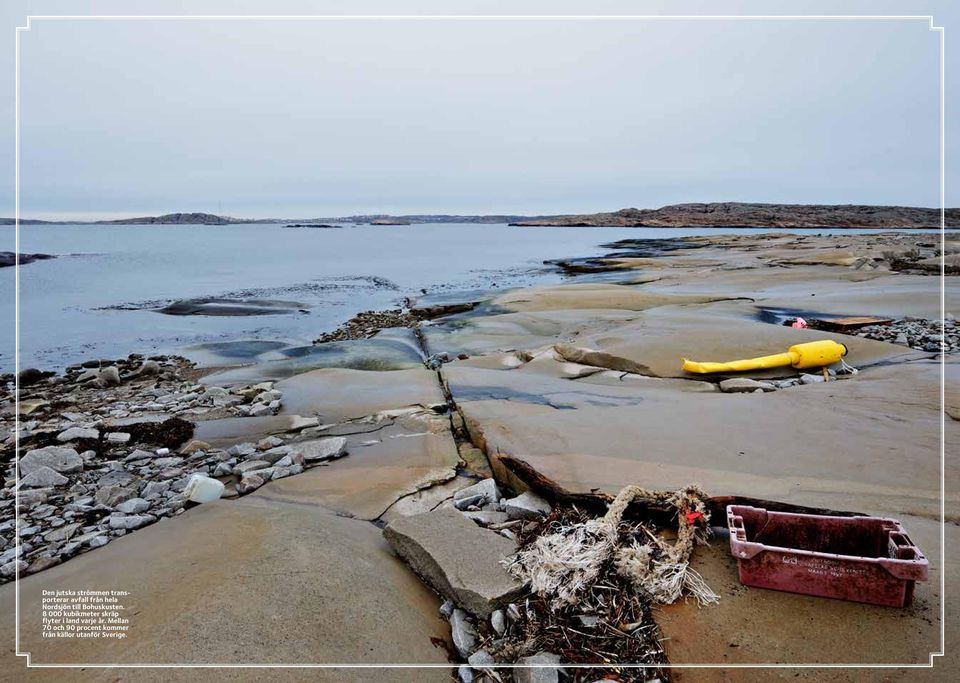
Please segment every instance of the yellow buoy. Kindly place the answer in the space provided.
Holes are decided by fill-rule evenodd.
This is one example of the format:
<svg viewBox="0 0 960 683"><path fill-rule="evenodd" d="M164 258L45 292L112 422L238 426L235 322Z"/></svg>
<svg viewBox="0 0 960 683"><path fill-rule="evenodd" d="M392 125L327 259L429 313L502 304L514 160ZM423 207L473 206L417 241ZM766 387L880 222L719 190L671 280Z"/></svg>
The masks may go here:
<svg viewBox="0 0 960 683"><path fill-rule="evenodd" d="M803 369L828 366L839 361L847 352L846 346L832 340L813 341L792 346L784 353L728 362L697 362L682 358L683 371L702 374L721 372L735 372L791 366L797 369Z"/></svg>

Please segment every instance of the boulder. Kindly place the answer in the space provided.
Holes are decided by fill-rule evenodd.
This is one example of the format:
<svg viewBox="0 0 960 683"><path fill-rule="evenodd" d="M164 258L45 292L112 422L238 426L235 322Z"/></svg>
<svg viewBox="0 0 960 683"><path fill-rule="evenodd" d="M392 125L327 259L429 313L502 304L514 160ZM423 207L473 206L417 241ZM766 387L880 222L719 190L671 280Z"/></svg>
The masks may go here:
<svg viewBox="0 0 960 683"><path fill-rule="evenodd" d="M289 449L288 453L295 462L298 455L306 462L317 462L335 459L341 457L346 454L346 439L342 437L332 437L323 439L312 440L289 444Z"/></svg>
<svg viewBox="0 0 960 683"><path fill-rule="evenodd" d="M536 520L549 514L552 510L551 505L544 499L531 491L527 491L516 497L505 501L504 504L504 510L510 519L525 519Z"/></svg>
<svg viewBox="0 0 960 683"><path fill-rule="evenodd" d="M41 488L66 485L70 481L65 477L48 466L41 466L31 471L31 472L20 479L20 488Z"/></svg>
<svg viewBox="0 0 960 683"><path fill-rule="evenodd" d="M55 446L48 446L44 448L30 450L18 461L21 474L26 475L42 467L46 467L62 474L67 474L83 471L83 460L75 449Z"/></svg>
<svg viewBox="0 0 960 683"><path fill-rule="evenodd" d="M443 508L434 511L395 520L384 529L384 536L398 555L443 596L479 616L486 618L493 610L506 604L522 593L523 585L506 571L499 561L516 552L516 544L492 531L482 528L454 509Z"/></svg>

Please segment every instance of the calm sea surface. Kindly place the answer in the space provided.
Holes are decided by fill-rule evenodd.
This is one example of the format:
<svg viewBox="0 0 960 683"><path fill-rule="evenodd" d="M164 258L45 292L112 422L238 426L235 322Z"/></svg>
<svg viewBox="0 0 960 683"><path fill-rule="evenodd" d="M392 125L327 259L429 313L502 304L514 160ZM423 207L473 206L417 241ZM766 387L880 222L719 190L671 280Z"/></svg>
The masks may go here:
<svg viewBox="0 0 960 683"><path fill-rule="evenodd" d="M182 226L21 226L21 253L55 253L59 258L22 265L20 301L20 365L52 369L90 358L117 358L132 352L178 352L201 343L242 340L276 340L291 344L305 344L361 311L394 307L407 296L457 297L457 293L560 281L564 277L541 264L546 259L597 255L610 251L599 244L624 238L665 237L710 233L755 232L747 229L523 228L503 225L435 224L407 226L348 226L341 229L289 229L278 225ZM240 317L170 316L151 310L176 300L208 297L279 300L301 304L302 312L291 314ZM6 322L0 342L0 372L14 370L14 267L0 269L0 314ZM13 250L14 227L2 227L0 249ZM827 230L796 230L813 234Z"/></svg>

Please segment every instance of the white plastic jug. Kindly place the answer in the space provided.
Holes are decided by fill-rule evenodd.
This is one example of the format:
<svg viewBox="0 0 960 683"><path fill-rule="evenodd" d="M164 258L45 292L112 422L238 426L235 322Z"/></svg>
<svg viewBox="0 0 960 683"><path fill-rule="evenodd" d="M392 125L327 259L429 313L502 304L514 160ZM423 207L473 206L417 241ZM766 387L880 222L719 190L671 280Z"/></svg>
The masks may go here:
<svg viewBox="0 0 960 683"><path fill-rule="evenodd" d="M205 503L215 501L219 499L225 487L222 482L199 473L195 473L190 478L184 490L184 494L189 500L199 503Z"/></svg>

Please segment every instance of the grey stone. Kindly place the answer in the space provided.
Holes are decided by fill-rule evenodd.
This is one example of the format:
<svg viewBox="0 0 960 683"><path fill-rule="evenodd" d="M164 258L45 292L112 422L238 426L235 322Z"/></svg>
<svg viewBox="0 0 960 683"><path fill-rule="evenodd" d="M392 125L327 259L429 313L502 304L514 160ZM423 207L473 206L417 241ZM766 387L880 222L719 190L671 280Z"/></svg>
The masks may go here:
<svg viewBox="0 0 960 683"><path fill-rule="evenodd" d="M44 534L43 539L49 542L54 542L65 541L71 538L78 528L79 529L82 525L79 523L72 523L63 525Z"/></svg>
<svg viewBox="0 0 960 683"><path fill-rule="evenodd" d="M245 473L263 469L269 467L271 463L267 461L259 459L254 459L242 462L238 464L233 468L233 472L239 476Z"/></svg>
<svg viewBox="0 0 960 683"><path fill-rule="evenodd" d="M109 366L104 368L98 373L96 383L102 387L116 386L120 384L120 377L118 369L114 366Z"/></svg>
<svg viewBox="0 0 960 683"><path fill-rule="evenodd" d="M141 460L152 460L157 456L153 452L141 449L136 449L124 458L124 462L131 462Z"/></svg>
<svg viewBox="0 0 960 683"><path fill-rule="evenodd" d="M486 503L495 502L500 499L500 492L494 479L489 478L457 491L454 495L454 506L460 510L464 510L473 505L480 507Z"/></svg>
<svg viewBox="0 0 960 683"><path fill-rule="evenodd" d="M471 654L476 646L477 638L477 633L466 612L461 609L457 608L453 610L450 618L451 634L451 638L457 651L465 658Z"/></svg>
<svg viewBox="0 0 960 683"><path fill-rule="evenodd" d="M157 362L152 360L145 360L138 369L135 374L138 376L151 376L160 374L161 368Z"/></svg>
<svg viewBox="0 0 960 683"><path fill-rule="evenodd" d="M260 417L268 415L272 412L269 406L261 403L257 403L252 406L249 410L249 415L252 417Z"/></svg>
<svg viewBox="0 0 960 683"><path fill-rule="evenodd" d="M31 472L20 479L20 488L41 488L66 485L69 481L67 477L46 466L41 466Z"/></svg>
<svg viewBox="0 0 960 683"><path fill-rule="evenodd" d="M95 501L99 504L113 507L122 502L136 496L137 492L135 488L121 486L118 484L115 484L98 489L94 495Z"/></svg>
<svg viewBox="0 0 960 683"><path fill-rule="evenodd" d="M19 547L21 548L13 547L3 552L0 556L0 565L5 564L10 561L16 558L20 554L24 554L23 546ZM452 605L451 607L451 613L452 611Z"/></svg>
<svg viewBox="0 0 960 683"><path fill-rule="evenodd" d="M41 467L47 467L62 474L80 472L83 468L83 460L75 449L56 446L46 446L48 447L28 451L19 461L20 472L25 475Z"/></svg>
<svg viewBox="0 0 960 683"><path fill-rule="evenodd" d="M822 375L804 374L800 376L800 383L804 385L814 384L817 383L821 383L825 381Z"/></svg>
<svg viewBox="0 0 960 683"><path fill-rule="evenodd" d="M131 435L125 432L111 432L106 435L106 440L111 443L122 444L129 442Z"/></svg>
<svg viewBox="0 0 960 683"><path fill-rule="evenodd" d="M319 424L319 419L315 417L305 417L297 415L293 415L288 429L291 431L298 431L306 428L318 426Z"/></svg>
<svg viewBox="0 0 960 683"><path fill-rule="evenodd" d="M473 683L476 679L473 671L470 666L464 664L458 667L457 676L460 683Z"/></svg>
<svg viewBox="0 0 960 683"><path fill-rule="evenodd" d="M440 605L439 611L444 618L449 619L455 607L454 602L448 599ZM0 560L2 562L7 560L12 559L13 555L5 560Z"/></svg>
<svg viewBox="0 0 960 683"><path fill-rule="evenodd" d="M242 495L250 492L262 486L267 480L257 474L246 474L236 486L237 492Z"/></svg>
<svg viewBox="0 0 960 683"><path fill-rule="evenodd" d="M495 667L496 662L493 656L485 649L481 649L470 655L467 660L470 666L475 669L485 669Z"/></svg>
<svg viewBox="0 0 960 683"><path fill-rule="evenodd" d="M253 443L244 442L246 443L236 444L227 449L228 454L235 457L244 457L252 455L256 452L256 447Z"/></svg>
<svg viewBox="0 0 960 683"><path fill-rule="evenodd" d="M57 440L61 442L68 442L80 439L99 439L99 433L98 429L77 427L70 427L57 435Z"/></svg>
<svg viewBox="0 0 960 683"><path fill-rule="evenodd" d="M147 483L142 492L141 491L141 496L146 499L150 499L161 495L169 490L171 486L171 482L169 481L156 482L155 480Z"/></svg>
<svg viewBox="0 0 960 683"><path fill-rule="evenodd" d="M272 448L257 455L257 459L265 461L272 464L287 456L291 450L289 446L284 445ZM302 456L298 456L298 460L303 461Z"/></svg>
<svg viewBox="0 0 960 683"><path fill-rule="evenodd" d="M299 455L305 462L313 462L324 461L339 458L346 454L346 439L342 437L331 437L322 439L306 441L297 443L289 444L291 457Z"/></svg>
<svg viewBox="0 0 960 683"><path fill-rule="evenodd" d="M100 535L90 539L87 543L88 547L92 548L96 548L101 547L107 544L110 540L109 536L105 535Z"/></svg>
<svg viewBox="0 0 960 683"><path fill-rule="evenodd" d="M499 609L492 612L490 619L491 626L498 635L502 635L505 633L507 625L506 620L506 615L502 609Z"/></svg>
<svg viewBox="0 0 960 683"><path fill-rule="evenodd" d="M554 654L541 651L531 656L521 658L517 660L517 665L524 665L531 668L513 668L514 682L519 683L557 683L559 679L559 669L560 657Z"/></svg>
<svg viewBox="0 0 960 683"><path fill-rule="evenodd" d="M150 508L150 503L143 498L135 497L136 498L131 498L120 503L116 506L116 510L125 514L137 514L144 512Z"/></svg>
<svg viewBox="0 0 960 683"><path fill-rule="evenodd" d="M130 515L114 514L109 517L108 522L111 529L122 529L127 530L136 529L155 521L156 518L151 515Z"/></svg>
<svg viewBox="0 0 960 683"><path fill-rule="evenodd" d="M516 497L505 501L504 504L504 512L512 519L538 519L542 516L548 515L552 510L551 505L544 499L531 491L527 491Z"/></svg>
<svg viewBox="0 0 960 683"><path fill-rule="evenodd" d="M444 597L450 599L478 616L486 617L495 609L502 606L521 593L523 585L506 571L499 560L516 552L516 545L492 531L480 527L458 511L450 508L442 508L426 513L397 519L385 528L384 535L397 554Z"/></svg>
<svg viewBox="0 0 960 683"><path fill-rule="evenodd" d="M96 483L98 487L104 487L114 485L122 485L135 484L137 477L123 469L118 463L116 468L98 479Z"/></svg>
<svg viewBox="0 0 960 683"><path fill-rule="evenodd" d="M463 514L468 518L484 526L492 524L497 524L507 522L510 518L507 513L498 511L490 511L483 510L479 511L464 511Z"/></svg>
<svg viewBox="0 0 960 683"><path fill-rule="evenodd" d="M21 505L27 507L46 502L46 501L54 490L51 488L37 488L32 490L20 491L19 494L19 498Z"/></svg>
<svg viewBox="0 0 960 683"><path fill-rule="evenodd" d="M760 390L767 392L776 390L775 386L769 382L759 381L744 377L723 379L719 384L720 390L725 393L751 393Z"/></svg>
<svg viewBox="0 0 960 683"><path fill-rule="evenodd" d="M283 440L275 436L269 436L260 440L256 445L257 450L264 451L283 445Z"/></svg>
<svg viewBox="0 0 960 683"><path fill-rule="evenodd" d="M23 572L27 569L27 563L22 560L12 560L0 566L0 576L7 578L13 578L18 571Z"/></svg>

